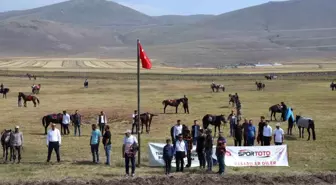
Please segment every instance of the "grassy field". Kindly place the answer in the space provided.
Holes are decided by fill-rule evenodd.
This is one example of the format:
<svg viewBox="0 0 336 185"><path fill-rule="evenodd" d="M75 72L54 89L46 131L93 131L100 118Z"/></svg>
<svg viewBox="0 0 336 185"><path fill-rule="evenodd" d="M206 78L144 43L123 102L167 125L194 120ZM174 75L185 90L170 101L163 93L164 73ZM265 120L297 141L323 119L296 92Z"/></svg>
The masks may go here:
<svg viewBox="0 0 336 185"><path fill-rule="evenodd" d="M118 74L118 78L110 80L96 79L89 79L89 89L82 88L83 79L38 78L36 82L30 81L26 78L19 78L1 77L1 82L11 89L7 99L1 99L0 119L1 129L12 128L19 124L24 135L25 140L22 164L0 164L0 179L5 181L20 180L51 179L61 179L68 177L88 179L97 178L111 179L124 174L123 161L121 154L121 148L123 132L131 127L131 115L136 106L136 82L133 75L123 74ZM298 138L298 131L294 130L295 137L287 137L285 142L288 146L290 167L233 168L228 167L228 173L238 173L245 172L252 173L265 172L278 173L335 171L336 167L335 148L336 137L334 123L336 105L333 103L335 95L329 88L330 80L325 80L332 77L283 78L275 81L265 81L267 89L263 92L257 92L254 83L256 77L251 78L229 77L175 77L165 75L153 77L149 74L142 76L141 87L141 110L159 114L159 116L154 118L150 134L142 134L142 167L135 172L139 175L146 176L163 172L162 168L148 168L147 142L163 142L169 135L169 129L175 123L177 119L181 119L183 124L192 125L193 119L201 119L207 113L228 115L232 108L228 106L228 94L238 92L242 103L244 117L252 119L257 123L261 115L269 117L268 108L272 105L283 101L295 109L295 113L314 118L316 123L317 141L311 141ZM61 164L46 164L46 149L44 131L41 122L42 116L52 113L58 113L65 109L72 114L77 108L84 117L85 125L82 129L82 137L73 137L73 127L69 136L64 136L61 148ZM102 164L96 165L90 164L91 156L89 142L91 127L88 123L95 123L97 114L102 110L106 111L112 131L112 167L107 167ZM21 91L29 93L32 83L38 83L42 84L41 92L38 96L42 104L35 108L30 101L27 108L17 108L17 92ZM190 115L184 115L181 109L179 114L172 114L174 111L172 107L167 108L168 114L163 114L162 100L182 97L187 94L190 102ZM227 92L211 93L209 86L212 80L225 85ZM100 152L101 161L105 160L102 146ZM228 137L228 145L233 145L233 140ZM225 127L225 134L228 135L228 127ZM286 128L287 124L283 124L282 128ZM56 160L53 154L52 161Z"/></svg>

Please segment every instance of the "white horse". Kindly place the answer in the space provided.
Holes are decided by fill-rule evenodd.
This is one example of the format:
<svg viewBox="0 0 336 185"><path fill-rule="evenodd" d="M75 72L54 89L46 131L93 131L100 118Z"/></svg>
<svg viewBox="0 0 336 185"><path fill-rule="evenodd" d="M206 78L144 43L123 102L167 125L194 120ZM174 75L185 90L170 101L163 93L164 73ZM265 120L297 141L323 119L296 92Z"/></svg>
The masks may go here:
<svg viewBox="0 0 336 185"><path fill-rule="evenodd" d="M313 140L316 140L315 127L314 120L312 118L302 117L299 115L297 115L296 118L296 123L299 129L299 136L300 138L304 138L304 129L306 128L308 132L308 139L306 140L310 140L310 129L312 130ZM301 130L302 128L302 132Z"/></svg>

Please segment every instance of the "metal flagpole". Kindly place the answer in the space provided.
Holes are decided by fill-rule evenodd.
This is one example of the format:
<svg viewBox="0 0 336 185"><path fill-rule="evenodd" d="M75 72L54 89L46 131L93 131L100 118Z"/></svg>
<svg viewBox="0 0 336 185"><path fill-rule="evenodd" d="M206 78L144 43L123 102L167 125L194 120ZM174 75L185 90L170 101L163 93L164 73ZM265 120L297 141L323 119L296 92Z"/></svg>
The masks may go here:
<svg viewBox="0 0 336 185"><path fill-rule="evenodd" d="M137 119L137 124L138 142L138 165L140 168L141 161L140 163L141 155L141 148L140 131L140 114L140 63L139 44L140 42L138 38L137 40L137 110L138 114Z"/></svg>

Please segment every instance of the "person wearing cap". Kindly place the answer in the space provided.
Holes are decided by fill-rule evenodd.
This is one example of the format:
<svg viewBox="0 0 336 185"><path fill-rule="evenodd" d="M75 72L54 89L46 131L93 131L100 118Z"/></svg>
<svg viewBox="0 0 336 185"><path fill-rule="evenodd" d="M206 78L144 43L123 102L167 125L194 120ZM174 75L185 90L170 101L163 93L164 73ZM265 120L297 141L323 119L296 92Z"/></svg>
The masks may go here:
<svg viewBox="0 0 336 185"><path fill-rule="evenodd" d="M277 123L276 125L276 129L274 131L274 141L275 145L282 145L284 142L284 131L281 127L280 129L280 123Z"/></svg>
<svg viewBox="0 0 336 185"><path fill-rule="evenodd" d="M205 155L205 139L204 130L202 129L199 130L199 135L197 139L196 146L196 150L198 157L200 165L201 170L202 168L205 169L206 162Z"/></svg>
<svg viewBox="0 0 336 185"><path fill-rule="evenodd" d="M225 171L225 163L224 159L225 161L226 147L226 140L223 136L223 132L219 132L219 136L217 141L216 152L217 159L219 167L219 169L218 174L223 175L223 174Z"/></svg>
<svg viewBox="0 0 336 185"><path fill-rule="evenodd" d="M270 126L268 121L266 121L263 129L263 138L264 146L270 146L270 143L272 139L272 127Z"/></svg>
<svg viewBox="0 0 336 185"><path fill-rule="evenodd" d="M135 133L139 132L138 131L138 126L136 118L137 114L137 110L134 110L134 113L132 115L132 121L133 119L132 124L132 134ZM135 127L136 131L134 133L134 129Z"/></svg>
<svg viewBox="0 0 336 185"><path fill-rule="evenodd" d="M100 131L101 129L102 135L104 134L105 126L107 123L107 118L104 112L102 111L101 111L99 116L98 114L97 123L98 124Z"/></svg>
<svg viewBox="0 0 336 185"><path fill-rule="evenodd" d="M70 134L69 128L70 120L71 122L70 116L64 109L63 113L62 122L63 130L63 134L66 135Z"/></svg>
<svg viewBox="0 0 336 185"><path fill-rule="evenodd" d="M51 127L52 128L48 131L46 141L47 139L48 154L47 158L47 162L50 162L51 155L53 150L55 150L56 156L57 158L57 162L60 162L60 154L59 150L61 143L61 135L59 129L56 128L56 124L52 124Z"/></svg>
<svg viewBox="0 0 336 185"><path fill-rule="evenodd" d="M184 158L186 157L187 153L187 147L186 143L183 139L183 135L181 134L179 134L177 138L178 139L175 144L175 151L176 167L176 172L183 172L184 166Z"/></svg>
<svg viewBox="0 0 336 185"><path fill-rule="evenodd" d="M92 155L93 163L99 163L99 149L100 139L102 135L101 134L100 130L96 128L98 127L97 126L96 124L92 124L92 130L90 140L91 151Z"/></svg>
<svg viewBox="0 0 336 185"><path fill-rule="evenodd" d="M126 176L129 176L129 163L131 162L132 173L132 177L134 177L135 173L135 157L137 150L138 142L136 137L132 135L131 134L131 130L127 130L125 133L125 136L123 140L122 153L123 158L125 158L125 166Z"/></svg>
<svg viewBox="0 0 336 185"><path fill-rule="evenodd" d="M211 129L207 129L206 133L205 144L205 153L207 165L207 171L210 172L212 171L213 163L212 157L213 153L213 137L211 133L212 133Z"/></svg>
<svg viewBox="0 0 336 185"><path fill-rule="evenodd" d="M21 150L23 146L23 136L22 132L19 131L19 126L16 126L15 129L14 133L11 134L11 140L10 138L11 145L13 148L13 163L15 163L16 157L18 154L18 162L16 163L20 163L21 159Z"/></svg>

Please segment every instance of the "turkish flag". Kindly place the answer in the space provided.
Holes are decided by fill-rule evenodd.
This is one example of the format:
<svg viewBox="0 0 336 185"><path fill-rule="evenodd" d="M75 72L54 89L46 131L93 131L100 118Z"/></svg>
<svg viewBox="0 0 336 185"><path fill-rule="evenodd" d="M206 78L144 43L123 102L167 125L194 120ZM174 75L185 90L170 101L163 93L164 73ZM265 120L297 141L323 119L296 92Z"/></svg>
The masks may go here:
<svg viewBox="0 0 336 185"><path fill-rule="evenodd" d="M139 52L139 56L141 60L142 64L142 68L149 69L151 69L152 66L151 62L149 58L142 47L143 46L139 43L138 42Z"/></svg>

